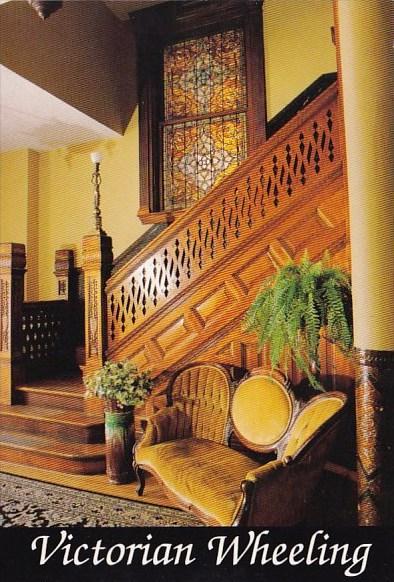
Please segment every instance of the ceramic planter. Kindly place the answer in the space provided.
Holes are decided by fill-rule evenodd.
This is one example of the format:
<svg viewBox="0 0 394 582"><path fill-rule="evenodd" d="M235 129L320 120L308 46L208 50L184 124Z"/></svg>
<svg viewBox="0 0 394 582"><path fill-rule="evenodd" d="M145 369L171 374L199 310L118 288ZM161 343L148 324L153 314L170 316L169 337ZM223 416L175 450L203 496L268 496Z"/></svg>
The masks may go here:
<svg viewBox="0 0 394 582"><path fill-rule="evenodd" d="M132 449L134 444L133 417L133 408L129 407L120 411L114 404L107 403L105 411L105 431L106 453L106 471L109 481L114 484L122 484L131 482L135 476L132 466Z"/></svg>

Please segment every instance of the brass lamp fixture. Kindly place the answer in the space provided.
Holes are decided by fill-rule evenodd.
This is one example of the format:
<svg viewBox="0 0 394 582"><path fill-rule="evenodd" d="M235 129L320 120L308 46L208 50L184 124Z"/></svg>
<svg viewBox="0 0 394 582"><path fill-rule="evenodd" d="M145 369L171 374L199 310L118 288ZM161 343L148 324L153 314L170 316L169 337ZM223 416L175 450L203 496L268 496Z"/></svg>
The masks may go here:
<svg viewBox="0 0 394 582"><path fill-rule="evenodd" d="M53 0L49 1L35 0L27 0L32 7L38 14L42 20L44 20L49 17L52 13L56 11L62 7L63 3L62 1Z"/></svg>
<svg viewBox="0 0 394 582"><path fill-rule="evenodd" d="M95 151L90 154L91 160L94 165L95 169L92 175L91 182L93 184L94 192L94 212L95 230L102 233L102 220L100 206L100 187L101 183L100 164L102 160L102 155L100 151Z"/></svg>

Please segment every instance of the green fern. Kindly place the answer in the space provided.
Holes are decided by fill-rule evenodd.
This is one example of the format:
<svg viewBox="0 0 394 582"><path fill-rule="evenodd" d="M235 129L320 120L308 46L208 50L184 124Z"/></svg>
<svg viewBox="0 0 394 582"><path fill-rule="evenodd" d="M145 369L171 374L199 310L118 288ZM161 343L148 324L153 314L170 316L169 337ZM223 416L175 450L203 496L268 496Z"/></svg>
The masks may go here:
<svg viewBox="0 0 394 582"><path fill-rule="evenodd" d="M314 388L322 390L322 386L311 369L312 361L319 371L319 345L323 328L327 339L336 343L345 354L349 355L352 349L353 337L351 307L351 289L349 276L342 269L329 266L330 259L327 252L321 261L311 262L306 251L298 264L292 262L280 269L276 275L266 279L260 291L247 312L245 318L245 329L256 333L260 349L264 344L268 345L271 364L274 369L284 357L286 368L288 364L286 354L292 358L296 365L307 377Z"/></svg>

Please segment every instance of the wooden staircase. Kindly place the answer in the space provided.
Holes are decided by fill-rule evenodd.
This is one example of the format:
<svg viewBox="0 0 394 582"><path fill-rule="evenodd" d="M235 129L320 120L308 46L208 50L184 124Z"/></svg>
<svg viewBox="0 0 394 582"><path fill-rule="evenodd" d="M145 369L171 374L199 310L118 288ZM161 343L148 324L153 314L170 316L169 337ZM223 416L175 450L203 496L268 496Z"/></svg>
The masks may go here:
<svg viewBox="0 0 394 582"><path fill-rule="evenodd" d="M298 259L307 248L311 258L317 258L328 248L335 263L349 269L350 264L347 198L343 178L337 86L334 81L244 161L235 172L142 248L136 248L122 257L106 284L97 277L102 268L101 261L106 252L108 265L112 263L109 236L104 242L100 239L96 248L85 248L86 260L92 263L92 272L85 270L85 334L86 372L99 368L102 344L105 357L115 360L130 358L142 369L150 369L156 380L156 390L149 404L160 405L161 389L168 375L188 362L199 360L211 360L247 369L266 364L265 355L258 352L255 339L242 330L242 319L264 278L292 258ZM103 414L87 413L82 378L74 376L60 379L30 382L14 389L12 400L16 404L0 406L0 460L79 474L101 473L105 468ZM343 389L353 374L350 364L344 360L331 344L326 344L321 355L322 374L328 378L328 387ZM301 379L295 368L288 373L295 384ZM107 305L107 312L101 312L99 307ZM137 431L141 418L136 414ZM36 319L36 332L42 319ZM20 295L23 288L19 274ZM24 265L20 258L20 274ZM59 271L60 282L64 269Z"/></svg>
<svg viewBox="0 0 394 582"><path fill-rule="evenodd" d="M17 404L10 406L0 405L0 460L75 474L91 474L100 473L105 470L104 424L102 415L91 416L85 413L84 387L80 377L68 377L38 381L17 387L15 395Z"/></svg>
<svg viewBox="0 0 394 582"><path fill-rule="evenodd" d="M208 359L248 368L262 363L265 355L258 355L256 340L242 331L242 318L265 278L291 259L298 259L307 248L310 257L316 259L328 248L335 263L349 269L349 239L347 197L343 179L339 115L336 82L332 84L253 152L235 171L110 277L107 283L108 356L112 359L132 358L139 367L151 369L159 384L171 372L191 361ZM327 353L323 360L323 370L335 384L335 375L348 375L349 368L331 346L327 346ZM294 381L298 380L295 369L291 375Z"/></svg>

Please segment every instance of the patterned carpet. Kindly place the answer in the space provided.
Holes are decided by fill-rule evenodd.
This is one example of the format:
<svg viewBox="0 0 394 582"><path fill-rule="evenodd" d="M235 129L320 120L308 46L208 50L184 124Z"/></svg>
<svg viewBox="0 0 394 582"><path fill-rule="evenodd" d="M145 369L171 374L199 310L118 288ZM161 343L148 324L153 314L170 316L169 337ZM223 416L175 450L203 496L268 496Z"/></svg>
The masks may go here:
<svg viewBox="0 0 394 582"><path fill-rule="evenodd" d="M11 475L0 473L0 527L11 527L18 526L37 527L58 526L100 527L170 526L201 526L202 524L193 517L179 510L161 507L77 490Z"/></svg>

